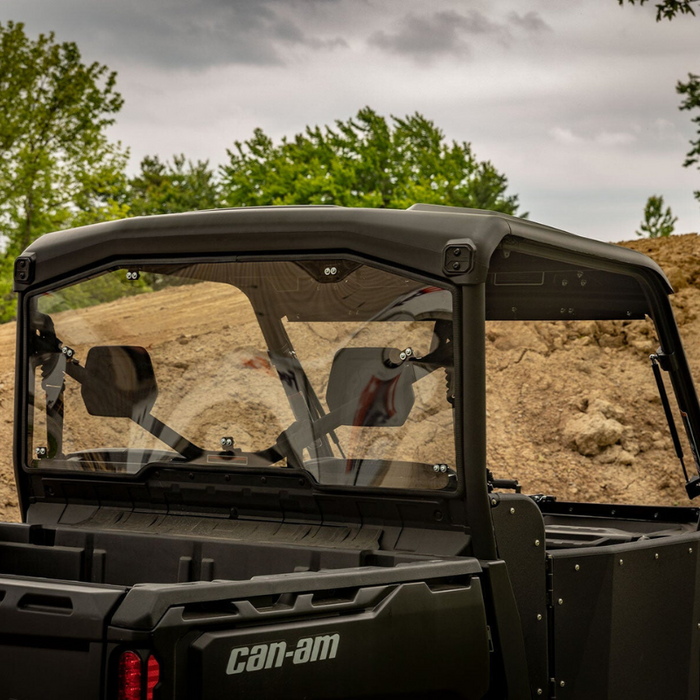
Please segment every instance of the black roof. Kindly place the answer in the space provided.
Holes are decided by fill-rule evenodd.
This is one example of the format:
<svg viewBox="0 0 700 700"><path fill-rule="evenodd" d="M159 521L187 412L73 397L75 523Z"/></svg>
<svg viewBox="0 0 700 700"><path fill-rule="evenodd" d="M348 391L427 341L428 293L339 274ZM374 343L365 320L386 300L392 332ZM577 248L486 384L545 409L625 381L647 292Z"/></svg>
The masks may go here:
<svg viewBox="0 0 700 700"><path fill-rule="evenodd" d="M470 273L452 279L460 284L484 281L492 253L509 236L543 246L598 260L656 273L667 291L671 288L660 267L648 257L629 249L578 236L530 221L497 212L433 205L417 204L406 210L351 208L331 206L281 206L223 209L123 219L47 234L30 245L22 255L35 259L32 285L16 283L16 291L22 291L110 261L184 256L288 253L349 253L395 263L401 267L443 278L443 254L446 244L469 239L475 246L475 265Z"/></svg>

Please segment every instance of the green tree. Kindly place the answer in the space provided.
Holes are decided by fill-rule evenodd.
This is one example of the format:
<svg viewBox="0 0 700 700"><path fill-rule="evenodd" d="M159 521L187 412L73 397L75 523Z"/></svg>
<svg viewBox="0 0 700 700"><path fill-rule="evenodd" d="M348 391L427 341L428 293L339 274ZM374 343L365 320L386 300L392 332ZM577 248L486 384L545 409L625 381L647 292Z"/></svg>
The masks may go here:
<svg viewBox="0 0 700 700"><path fill-rule="evenodd" d="M679 108L681 110L700 110L700 75L689 73L688 77L688 81L684 83L679 81L676 87L676 91L684 97ZM698 113L690 120L698 127L697 140L690 140L691 148L686 155L686 158L683 164L685 168L696 164L700 171L700 113ZM694 196L700 203L700 190L694 191Z"/></svg>
<svg viewBox="0 0 700 700"><path fill-rule="evenodd" d="M657 22L663 19L671 20L677 15L687 14L696 15L693 6L698 0L663 0L655 5L657 12L656 18ZM626 0L633 5L638 4L641 6L650 0ZM625 0L618 0L620 6L624 5Z"/></svg>
<svg viewBox="0 0 700 700"><path fill-rule="evenodd" d="M644 211L644 219L640 226L640 230L635 232L639 236L646 236L650 238L665 237L670 236L673 232L677 217L673 216L670 206L664 210L664 202L663 197L654 195L648 198Z"/></svg>
<svg viewBox="0 0 700 700"><path fill-rule="evenodd" d="M434 123L419 114L388 120L367 106L349 121L335 121L335 127L309 127L302 133L276 144L260 129L256 129L252 138L244 142L235 142L234 149L228 151L228 163L221 167L221 188L223 204L230 206L281 204L325 204L393 208L405 208L416 202L433 203L494 210L515 214L518 208L518 196L506 194L507 180L490 162L477 160L469 143L448 142Z"/></svg>
<svg viewBox="0 0 700 700"><path fill-rule="evenodd" d="M109 143L105 132L124 102L115 88L116 75L98 63L85 64L76 45L71 42L57 43L53 33L33 39L26 35L23 23L0 23L0 230L2 234L3 254L0 266L0 305L5 301L5 308L0 310L0 318L13 314L9 297L11 259L42 233L79 223L121 216L126 212L112 197L120 190L127 155L120 145Z"/></svg>
<svg viewBox="0 0 700 700"><path fill-rule="evenodd" d="M141 161L139 173L128 181L125 201L132 216L171 213L214 208L219 204L218 186L215 180L215 175L207 161L198 161L194 163L181 154L174 156L172 165L168 162L163 162L156 156L148 156Z"/></svg>

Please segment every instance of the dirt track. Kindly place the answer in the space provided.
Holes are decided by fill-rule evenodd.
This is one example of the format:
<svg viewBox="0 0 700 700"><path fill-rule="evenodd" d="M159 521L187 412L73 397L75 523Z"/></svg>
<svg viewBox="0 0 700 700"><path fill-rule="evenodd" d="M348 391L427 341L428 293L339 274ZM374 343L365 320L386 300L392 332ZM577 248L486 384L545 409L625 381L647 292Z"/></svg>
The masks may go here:
<svg viewBox="0 0 700 700"><path fill-rule="evenodd" d="M544 492L578 500L686 504L682 480L649 366L648 355L657 345L643 322L556 325L547 323L525 324L489 324L487 347L489 400L489 464L498 477L519 477L526 492ZM194 397L220 391L221 399L215 407L198 415L192 434L201 441L215 440L227 428L220 415L236 410L236 395L204 381L215 362L221 362L221 348L211 342L212 319L224 319L232 301L230 290L219 290L207 295L207 306L189 304L181 289L169 289L155 294L169 295L168 304L178 303L179 328L171 329L159 320L158 305L151 305L152 312L142 314L137 296L100 307L100 323L106 328L121 327L124 339L143 345L171 369L167 381L176 381ZM693 371L700 378L700 237L693 234L652 241L635 241L627 245L654 257L664 268L677 291L673 303ZM11 464L14 324L0 325L0 438L6 446L0 466L0 518L7 521L19 518ZM274 411L265 400L246 414L248 439L257 442L262 429L272 443L282 423L292 422L275 400ZM228 361L247 362L258 351L240 328L228 329ZM576 447L574 441L581 424L595 420L612 431L602 447ZM263 369L250 375L261 396L278 396L277 379ZM430 426L426 420L425 435L415 435L406 445L414 444L422 459L431 460ZM178 342L178 358L170 358L161 349ZM309 347L329 340L316 336L309 339ZM85 309L78 312L88 318L96 310Z"/></svg>

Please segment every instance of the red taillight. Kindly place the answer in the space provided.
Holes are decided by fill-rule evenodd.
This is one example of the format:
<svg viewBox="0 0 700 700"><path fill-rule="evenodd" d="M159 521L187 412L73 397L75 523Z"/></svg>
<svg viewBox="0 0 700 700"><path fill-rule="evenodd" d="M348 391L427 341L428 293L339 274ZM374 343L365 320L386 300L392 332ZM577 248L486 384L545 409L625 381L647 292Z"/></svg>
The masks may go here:
<svg viewBox="0 0 700 700"><path fill-rule="evenodd" d="M121 656L119 661L118 680L118 700L141 700L142 678L142 664L141 659L134 651L125 651Z"/></svg>
<svg viewBox="0 0 700 700"><path fill-rule="evenodd" d="M124 651L120 658L118 672L118 700L142 700L143 680L142 675L142 661L140 656L132 651ZM154 689L159 682L160 672L160 666L156 658L151 655L148 659L146 667L146 700L154 700Z"/></svg>
<svg viewBox="0 0 700 700"><path fill-rule="evenodd" d="M147 661L147 686L146 700L153 700L153 690L159 681L160 671L160 667L156 658L152 654Z"/></svg>

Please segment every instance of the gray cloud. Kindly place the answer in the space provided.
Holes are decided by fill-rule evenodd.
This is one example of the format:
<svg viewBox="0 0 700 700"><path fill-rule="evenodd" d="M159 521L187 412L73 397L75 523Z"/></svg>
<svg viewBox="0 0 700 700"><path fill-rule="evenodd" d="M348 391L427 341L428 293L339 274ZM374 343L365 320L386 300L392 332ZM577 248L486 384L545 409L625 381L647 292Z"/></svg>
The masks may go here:
<svg viewBox="0 0 700 700"><path fill-rule="evenodd" d="M531 11L523 15L512 11L505 22L495 21L476 9L463 14L454 10L444 10L420 17L410 13L400 21L397 30L391 33L381 30L375 32L369 37L368 44L388 52L423 59L449 55L469 54L471 46L467 39L473 39L480 36L489 37L503 44L513 40L511 28L529 33L546 31L550 29L537 12Z"/></svg>
<svg viewBox="0 0 700 700"><path fill-rule="evenodd" d="M303 30L296 16L314 7L336 4L337 0L233 0L202 0L195 2L184 0L121 0L117 2L102 0L66 0L61 3L40 3L23 0L5 0L5 15L43 31L55 30L58 40L76 40L87 54L99 54L107 63L113 55L127 61L164 68L194 70L229 64L258 65L278 65L284 63L286 56L295 49L326 50L348 46L338 35L320 36Z"/></svg>

